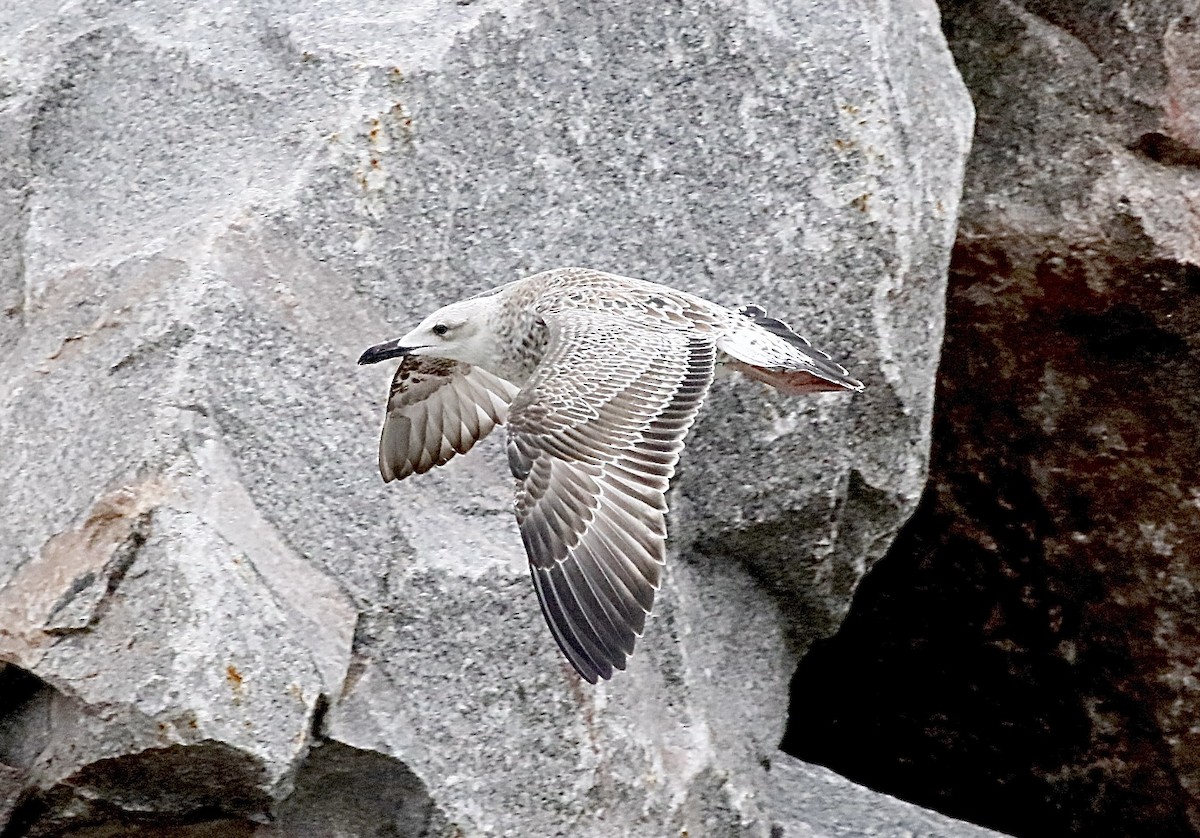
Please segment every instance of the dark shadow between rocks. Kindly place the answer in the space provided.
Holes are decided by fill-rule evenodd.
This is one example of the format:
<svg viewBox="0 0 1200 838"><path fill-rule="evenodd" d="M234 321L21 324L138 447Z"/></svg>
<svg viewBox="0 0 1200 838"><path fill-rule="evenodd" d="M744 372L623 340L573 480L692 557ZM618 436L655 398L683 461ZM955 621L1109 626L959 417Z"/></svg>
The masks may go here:
<svg viewBox="0 0 1200 838"><path fill-rule="evenodd" d="M221 742L209 741L189 745L177 744L92 762L49 789L38 789L30 770L54 739L53 718L67 699L51 686L19 667L0 664L0 838L313 838L342 834L387 838L416 838L443 833L446 822L421 781L405 764L383 754L317 738L296 775L292 793L280 803L269 794L271 783L256 758Z"/></svg>
<svg viewBox="0 0 1200 838"><path fill-rule="evenodd" d="M27 769L46 746L49 738L51 703L56 691L42 680L16 665L0 663L0 765L18 769Z"/></svg>
<svg viewBox="0 0 1200 838"><path fill-rule="evenodd" d="M368 836L372 838L422 838L440 833L441 814L436 808L423 782L403 762L377 752L359 749L334 741L327 741L312 748L295 782L295 790L278 808L276 823L264 834L284 838L317 838L337 834Z"/></svg>
<svg viewBox="0 0 1200 838"><path fill-rule="evenodd" d="M889 554L863 579L845 622L833 637L816 643L793 676L788 726L780 749L800 759L825 766L858 783L946 814L1020 837L1084 835L1094 838L1126 838L1137 835L1186 838L1193 835L1180 805L1180 790L1154 749L1155 723L1138 705L1104 682L1104 673L1079 667L1061 653L1079 629L1080 609L1060 596L1034 553L1009 562L965 539L949 539L934 552L923 533L939 527L939 512L928 496ZM1110 742L1117 765L1095 761L1094 715L1102 713L1122 726ZM1000 509L1009 502L981 489L977 502ZM1017 532L1020 516L1036 517L1035 510L1018 506L1008 510ZM1105 697L1092 709L1084 698L1099 692ZM1123 662L1110 655L1103 667L1121 667ZM1101 582L1080 578L1081 587Z"/></svg>
<svg viewBox="0 0 1200 838"><path fill-rule="evenodd" d="M0 833L10 820L23 795L29 768L48 743L50 730L51 707L56 691L42 680L16 665L0 663Z"/></svg>
<svg viewBox="0 0 1200 838"><path fill-rule="evenodd" d="M92 762L64 781L47 790L29 794L14 813L2 838L101 838L107 836L167 835L172 836L251 835L253 824L248 819L264 819L272 801L261 788L265 783L258 760L222 743L208 742L195 745L174 745Z"/></svg>
<svg viewBox="0 0 1200 838"><path fill-rule="evenodd" d="M1150 258L1086 263L1056 253L1034 254L1018 265L1006 253L959 245L954 256L928 488L917 511L888 553L865 577L837 634L815 645L796 671L783 750L878 790L1016 836L1195 838L1184 779L1190 765L1177 754L1189 712L1169 689L1172 668L1194 663L1195 588L1170 580L1187 577L1193 537L1174 491L1193 478L1196 415L1190 394L1196 392L1194 269ZM1123 298L1089 293L1088 278L1094 273L1129 284ZM1158 547L1139 529L1144 521L1172 521L1174 544ZM985 292L994 310L978 305Z"/></svg>

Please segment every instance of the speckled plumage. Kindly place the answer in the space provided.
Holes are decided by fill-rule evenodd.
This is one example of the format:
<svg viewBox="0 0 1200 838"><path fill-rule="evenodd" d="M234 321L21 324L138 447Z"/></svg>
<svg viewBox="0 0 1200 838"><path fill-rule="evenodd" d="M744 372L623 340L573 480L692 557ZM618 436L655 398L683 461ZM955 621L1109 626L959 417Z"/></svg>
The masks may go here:
<svg viewBox="0 0 1200 838"><path fill-rule="evenodd" d="M665 556L667 490L687 434L719 364L793 393L863 389L845 370L756 305L733 311L698 297L657 284L580 268L562 268L519 280L441 309L402 339L368 349L360 363L404 355L394 379L380 447L380 468L385 481L423 472L465 451L507 418L507 461L516 480L515 511L542 611L559 646L580 675L592 683L623 668L652 608Z"/></svg>

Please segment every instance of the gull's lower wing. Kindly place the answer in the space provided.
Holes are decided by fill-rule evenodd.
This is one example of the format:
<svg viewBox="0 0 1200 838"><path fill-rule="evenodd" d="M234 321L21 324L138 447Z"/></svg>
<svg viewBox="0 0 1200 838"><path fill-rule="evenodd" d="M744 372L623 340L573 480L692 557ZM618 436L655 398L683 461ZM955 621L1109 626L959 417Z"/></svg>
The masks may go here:
<svg viewBox="0 0 1200 838"><path fill-rule="evenodd" d="M420 474L445 463L457 453L464 453L504 421L509 404L518 390L514 385L477 367L450 360L410 355L403 358L393 378L379 450L379 468L384 481L399 480L415 473Z"/></svg>

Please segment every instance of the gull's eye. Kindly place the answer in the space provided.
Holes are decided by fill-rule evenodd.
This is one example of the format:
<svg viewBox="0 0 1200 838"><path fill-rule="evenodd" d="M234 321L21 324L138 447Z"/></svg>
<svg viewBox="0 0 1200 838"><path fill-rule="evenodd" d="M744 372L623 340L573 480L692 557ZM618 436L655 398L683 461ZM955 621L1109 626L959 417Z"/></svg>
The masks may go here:
<svg viewBox="0 0 1200 838"><path fill-rule="evenodd" d="M448 327L444 324L437 324L432 327L431 331L436 335L441 336L445 335L448 331Z"/></svg>

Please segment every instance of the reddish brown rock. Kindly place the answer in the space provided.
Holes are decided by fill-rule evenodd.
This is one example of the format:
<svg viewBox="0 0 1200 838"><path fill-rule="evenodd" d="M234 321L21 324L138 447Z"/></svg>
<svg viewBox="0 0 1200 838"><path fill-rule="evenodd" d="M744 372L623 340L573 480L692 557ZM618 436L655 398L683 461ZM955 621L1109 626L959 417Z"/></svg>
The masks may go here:
<svg viewBox="0 0 1200 838"><path fill-rule="evenodd" d="M1200 834L1200 287L1200 32L1195 2L944 2L944 26L979 113L949 291L930 488L906 535L864 583L843 632L802 666L796 682L837 685L817 697L797 689L789 742L794 752L886 790L1019 835L1184 836Z"/></svg>

